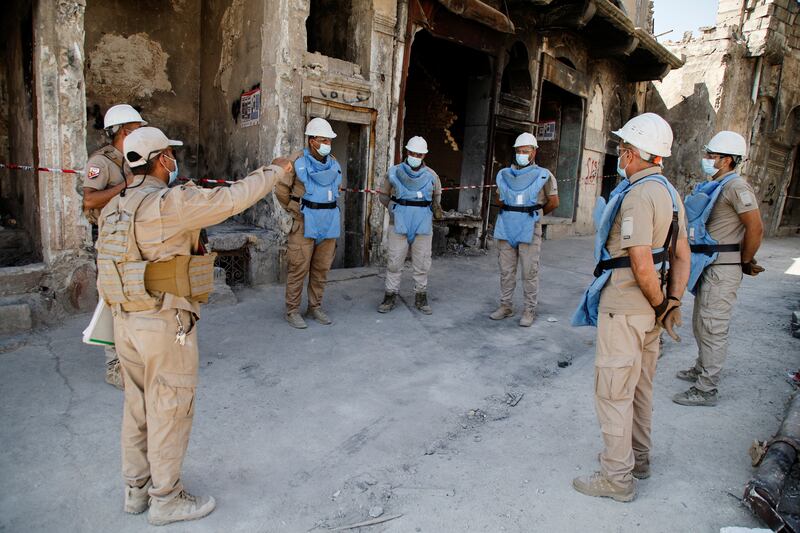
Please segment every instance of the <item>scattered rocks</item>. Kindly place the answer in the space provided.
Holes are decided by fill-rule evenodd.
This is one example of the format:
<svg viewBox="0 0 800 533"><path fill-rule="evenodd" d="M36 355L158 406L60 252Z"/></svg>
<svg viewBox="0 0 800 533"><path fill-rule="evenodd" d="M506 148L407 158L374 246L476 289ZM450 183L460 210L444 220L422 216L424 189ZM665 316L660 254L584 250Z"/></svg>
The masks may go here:
<svg viewBox="0 0 800 533"><path fill-rule="evenodd" d="M372 518L377 518L384 514L384 510L382 506L374 506L369 509L369 516Z"/></svg>

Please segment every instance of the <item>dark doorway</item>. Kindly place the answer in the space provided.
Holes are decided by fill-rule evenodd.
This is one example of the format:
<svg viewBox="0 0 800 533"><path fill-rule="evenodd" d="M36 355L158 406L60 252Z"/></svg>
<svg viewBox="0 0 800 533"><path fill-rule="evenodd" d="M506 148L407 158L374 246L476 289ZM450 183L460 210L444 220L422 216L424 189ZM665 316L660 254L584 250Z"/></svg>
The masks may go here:
<svg viewBox="0 0 800 533"><path fill-rule="evenodd" d="M619 183L619 179L617 171L618 158L616 155L606 154L605 156L602 173L602 182L601 195L608 201L611 192L617 185Z"/></svg>
<svg viewBox="0 0 800 533"><path fill-rule="evenodd" d="M356 48L354 40L354 20L352 16L352 2L348 0L310 0L309 15L306 20L307 42L307 51L316 52L326 56L346 61L355 62L356 58Z"/></svg>
<svg viewBox="0 0 800 533"><path fill-rule="evenodd" d="M428 141L429 153L425 162L439 174L443 186L481 185L484 178L488 140L492 78L490 61L486 54L434 37L424 30L416 34L412 47L405 93L405 113L403 123L403 147L409 137L421 135ZM481 189L445 192L442 202L444 210L455 210L480 215L481 201Z"/></svg>
<svg viewBox="0 0 800 533"><path fill-rule="evenodd" d="M6 135L0 137L0 160L26 165L36 165L36 126L34 102L33 37L33 14L30 1L13 1L6 9L6 16L0 23L0 27L5 37L0 46L0 86L3 92L0 102L0 121L5 127ZM17 266L41 261L41 236L39 214L38 173L20 170L0 169L0 266Z"/></svg>
<svg viewBox="0 0 800 533"><path fill-rule="evenodd" d="M583 98L573 94L545 80L542 85L539 113L539 124L553 123L549 129L551 135L539 139L539 148L536 163L552 171L558 180L560 204L551 216L573 219L577 200L577 187L580 168L583 136L584 102Z"/></svg>
<svg viewBox="0 0 800 533"><path fill-rule="evenodd" d="M359 267L365 265L365 252L366 198L364 194L346 192L340 197L339 204L341 212L341 233L337 243L337 249L332 268L344 268ZM366 185L367 166L368 126L331 120L330 122L337 135L332 144L332 153L340 163L343 178L342 188L363 189Z"/></svg>
<svg viewBox="0 0 800 533"><path fill-rule="evenodd" d="M787 190L779 227L800 228L800 145L795 148L795 159L792 171L792 175Z"/></svg>

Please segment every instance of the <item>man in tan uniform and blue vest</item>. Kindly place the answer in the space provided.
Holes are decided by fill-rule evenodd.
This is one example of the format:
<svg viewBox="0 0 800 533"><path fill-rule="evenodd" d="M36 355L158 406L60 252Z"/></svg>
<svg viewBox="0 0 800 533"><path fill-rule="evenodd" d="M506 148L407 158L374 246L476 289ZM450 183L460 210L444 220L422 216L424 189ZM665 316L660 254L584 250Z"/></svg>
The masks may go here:
<svg viewBox="0 0 800 533"><path fill-rule="evenodd" d="M597 325L595 372L595 405L605 447L599 456L600 470L592 475L575 478L572 486L583 494L626 502L633 500L636 494L636 481L650 476L651 426L653 383L659 351L659 338L662 327L675 339L679 340L673 328L681 325L680 302L689 276L690 254L686 234L684 207L676 190L662 174L661 159L671 155L672 130L658 114L646 113L630 120L621 130L613 132L621 139L618 149L618 172L623 179L611 194L608 204L601 198L595 212L595 277L572 320L573 325Z"/></svg>
<svg viewBox="0 0 800 533"><path fill-rule="evenodd" d="M131 176L131 171L124 159L122 151L124 139L138 128L148 124L133 107L127 104L121 104L110 107L104 117L104 129L111 142L90 155L83 181L83 205L84 215L93 227L93 240L96 240L97 219L103 207L124 188L126 179ZM117 354L113 347L106 347L105 351L106 355L106 382L122 390L122 381Z"/></svg>
<svg viewBox="0 0 800 533"><path fill-rule="evenodd" d="M686 201L689 224L689 240L692 253L692 270L688 287L695 295L693 319L693 330L698 349L698 355L694 366L677 374L677 378L694 383L688 390L673 397L675 403L690 406L714 406L718 400L718 387L723 364L727 356L729 325L738 290L744 274L755 276L764 270L754 258L761 244L763 228L755 192L750 184L735 172L747 152L746 140L740 135L731 131L721 131L705 147L705 156L701 162L704 173L712 179L698 185Z"/></svg>
<svg viewBox="0 0 800 533"><path fill-rule="evenodd" d="M524 307L519 326L530 327L536 318L536 308L538 301L539 264L542 236L541 217L555 210L559 204L557 181L551 172L535 163L538 144L533 134L525 132L519 135L514 143L515 163L499 172L496 179L500 210L495 223L494 237L497 243L501 290L500 305L489 317L493 320L500 320L513 316L513 297L516 285L517 267L521 264Z"/></svg>
<svg viewBox="0 0 800 533"><path fill-rule="evenodd" d="M302 153L293 155L295 172L286 174L276 185L275 195L281 205L294 218L287 242L286 320L293 328L304 329L308 326L300 312L304 281L308 276L308 304L306 315L324 326L333 323L321 307L327 276L335 256L337 239L340 235L341 227L340 211L336 201L340 194L339 188L342 182L342 173L338 162L331 154L332 139L337 136L328 122L321 118L313 118L306 127L307 146Z"/></svg>
<svg viewBox="0 0 800 533"><path fill-rule="evenodd" d="M384 298L377 311L381 313L388 313L395 307L404 265L409 249L411 249L416 308L424 314L433 314L427 296L428 276L432 260L433 219L442 217L441 201L442 187L437 173L423 162L429 150L425 138L414 136L406 144L407 155L406 160L390 168L384 193L379 200L388 210L390 219L387 238L388 242L387 267Z"/></svg>
<svg viewBox="0 0 800 533"><path fill-rule="evenodd" d="M178 177L178 167L173 148L183 143L169 139L157 128L143 127L130 134L124 142L124 154L135 175L134 181L104 208L99 219L98 258L98 291L113 311L115 343L120 358L125 387L122 433L122 468L125 485L124 511L138 515L149 508L148 521L154 525L201 518L214 510L215 500L211 497L196 497L186 492L181 481L181 467L188 443L194 411L199 359L196 328L201 303L206 301L213 286L214 254L205 255L200 240L200 231L248 208L271 191L276 181L292 171L291 161L280 158L227 188L203 189L190 184L167 188Z"/></svg>

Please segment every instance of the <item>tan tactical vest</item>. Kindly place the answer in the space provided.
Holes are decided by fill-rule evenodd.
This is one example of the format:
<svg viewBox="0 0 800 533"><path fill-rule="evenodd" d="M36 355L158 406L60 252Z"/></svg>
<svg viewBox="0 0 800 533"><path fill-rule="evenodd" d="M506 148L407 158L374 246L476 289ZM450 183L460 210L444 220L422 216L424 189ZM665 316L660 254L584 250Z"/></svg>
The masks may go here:
<svg viewBox="0 0 800 533"><path fill-rule="evenodd" d="M136 242L135 227L135 215L142 202L152 194L163 196L169 189L150 188L134 191L129 191L125 197L118 197L113 200L117 202L116 210L107 215L101 227L97 243L98 291L109 306L120 305L127 312L151 310L160 304L160 293L167 293L204 303L213 289L213 271L216 254L184 256L176 256L167 261L151 262L144 260Z"/></svg>

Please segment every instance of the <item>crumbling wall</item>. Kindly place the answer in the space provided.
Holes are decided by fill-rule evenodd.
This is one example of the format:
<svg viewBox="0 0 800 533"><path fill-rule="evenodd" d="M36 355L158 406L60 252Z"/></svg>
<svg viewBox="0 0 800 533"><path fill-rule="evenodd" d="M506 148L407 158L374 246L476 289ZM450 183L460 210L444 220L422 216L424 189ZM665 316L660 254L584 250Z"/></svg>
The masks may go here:
<svg viewBox="0 0 800 533"><path fill-rule="evenodd" d="M184 140L184 148L177 151L182 174L194 175L197 170L197 159L200 82L201 38L201 0L145 0L133 3L122 0L88 0L86 6L85 67L87 110L87 147L91 151L108 142L102 128L103 114L113 104L128 103L138 109L149 123L164 130L169 137Z"/></svg>

